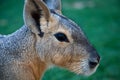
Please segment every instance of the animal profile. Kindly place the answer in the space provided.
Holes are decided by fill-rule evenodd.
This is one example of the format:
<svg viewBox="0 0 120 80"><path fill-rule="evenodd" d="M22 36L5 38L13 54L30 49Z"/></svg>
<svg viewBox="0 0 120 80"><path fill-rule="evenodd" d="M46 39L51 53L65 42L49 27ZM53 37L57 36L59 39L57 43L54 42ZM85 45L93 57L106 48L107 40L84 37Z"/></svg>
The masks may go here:
<svg viewBox="0 0 120 80"><path fill-rule="evenodd" d="M25 0L24 8L23 12L24 24L20 29L13 33L9 35L4 36L0 35L0 80L40 80L47 69L49 66L53 65L65 68L77 74L86 75L90 75L95 72L99 64L100 59L99 55L95 49L88 40L79 26L74 22L68 18L64 16L63 15L61 9L61 0Z"/></svg>

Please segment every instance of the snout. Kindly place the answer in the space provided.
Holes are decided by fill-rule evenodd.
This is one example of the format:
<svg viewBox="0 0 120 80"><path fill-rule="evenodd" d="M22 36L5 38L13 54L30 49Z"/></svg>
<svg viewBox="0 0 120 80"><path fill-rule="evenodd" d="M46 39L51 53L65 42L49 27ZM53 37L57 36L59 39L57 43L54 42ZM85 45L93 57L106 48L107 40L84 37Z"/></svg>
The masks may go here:
<svg viewBox="0 0 120 80"><path fill-rule="evenodd" d="M90 57L89 62L88 61L90 69L93 69L99 64L100 60L100 56L96 53L98 55L93 56L95 57Z"/></svg>

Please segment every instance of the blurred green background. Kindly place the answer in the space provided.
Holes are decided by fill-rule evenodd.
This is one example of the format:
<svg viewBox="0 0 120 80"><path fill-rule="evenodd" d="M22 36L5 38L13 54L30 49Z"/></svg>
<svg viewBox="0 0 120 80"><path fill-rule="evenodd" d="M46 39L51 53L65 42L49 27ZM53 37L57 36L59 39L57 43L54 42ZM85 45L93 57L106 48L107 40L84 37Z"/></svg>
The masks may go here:
<svg viewBox="0 0 120 80"><path fill-rule="evenodd" d="M120 80L120 0L62 0L63 10L63 14L73 20L79 25L81 26L88 38L91 42L94 45L101 56L101 61L100 65L97 70L96 73L89 77L85 77L81 75L77 75L73 73L66 70L61 69L56 67L48 70L45 74L43 78L43 80ZM24 23L23 24L23 19L22 15L24 0L0 0L0 34L9 34L15 31L21 27Z"/></svg>

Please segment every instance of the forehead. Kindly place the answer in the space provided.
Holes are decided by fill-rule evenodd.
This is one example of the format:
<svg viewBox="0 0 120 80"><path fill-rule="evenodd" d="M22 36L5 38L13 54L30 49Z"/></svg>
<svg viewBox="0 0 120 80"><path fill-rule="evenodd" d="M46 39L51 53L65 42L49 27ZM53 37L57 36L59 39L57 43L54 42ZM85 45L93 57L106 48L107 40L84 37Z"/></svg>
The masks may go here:
<svg viewBox="0 0 120 80"><path fill-rule="evenodd" d="M56 17L57 15L58 20L59 18L59 23L63 25L67 28L70 29L75 29L73 30L81 31L80 27L75 23L73 21L62 15L57 13L53 10L50 11L53 13Z"/></svg>
<svg viewBox="0 0 120 80"><path fill-rule="evenodd" d="M56 15L59 20L59 24L64 26L70 33L75 42L80 42L85 40L85 37L83 32L79 26L74 22L66 17L55 12L56 11L50 11L55 15L55 17Z"/></svg>

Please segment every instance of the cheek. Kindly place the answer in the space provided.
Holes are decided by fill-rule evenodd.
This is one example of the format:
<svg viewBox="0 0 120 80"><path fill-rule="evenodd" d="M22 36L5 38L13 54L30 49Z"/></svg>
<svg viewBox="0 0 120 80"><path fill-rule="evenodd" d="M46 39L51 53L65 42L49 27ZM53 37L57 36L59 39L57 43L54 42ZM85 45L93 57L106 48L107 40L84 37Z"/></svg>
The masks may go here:
<svg viewBox="0 0 120 80"><path fill-rule="evenodd" d="M62 52L61 51L59 55L56 55L58 59L56 59L56 62L58 62L60 66L64 67L68 64L72 57L74 53L73 52L73 48L70 46L66 46L68 47L62 48L62 51L61 49Z"/></svg>
<svg viewBox="0 0 120 80"><path fill-rule="evenodd" d="M55 54L52 59L53 64L59 65L63 63L63 55L59 54Z"/></svg>
<svg viewBox="0 0 120 80"><path fill-rule="evenodd" d="M68 63L67 63L65 67L69 69L69 70L78 74L80 74L86 71L87 71L88 67L88 63L87 58L86 56L82 56L78 55L76 56L72 56L72 57Z"/></svg>
<svg viewBox="0 0 120 80"><path fill-rule="evenodd" d="M82 67L80 65L82 64L80 62L76 62L71 64L68 66L68 68L71 72L78 73L76 74L82 73Z"/></svg>
<svg viewBox="0 0 120 80"><path fill-rule="evenodd" d="M69 63L68 62L71 57L70 56L66 56L61 54L55 54L52 60L53 64L63 67L67 64L65 63Z"/></svg>

